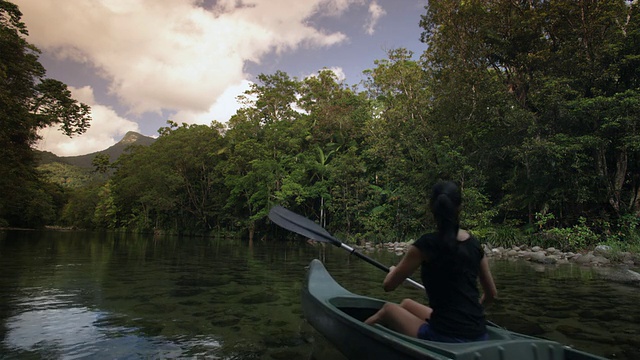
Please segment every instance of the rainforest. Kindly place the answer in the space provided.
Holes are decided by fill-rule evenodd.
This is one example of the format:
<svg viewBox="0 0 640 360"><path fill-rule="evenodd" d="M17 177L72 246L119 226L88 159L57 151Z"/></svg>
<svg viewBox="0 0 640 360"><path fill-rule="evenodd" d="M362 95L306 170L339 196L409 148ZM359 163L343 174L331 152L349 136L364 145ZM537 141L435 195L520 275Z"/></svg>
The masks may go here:
<svg viewBox="0 0 640 360"><path fill-rule="evenodd" d="M275 238L267 214L272 205L281 205L313 219L350 243L407 241L434 227L427 203L431 186L440 179L455 180L464 191L463 225L493 244L512 245L523 243L578 250L604 243L624 251L640 249L640 12L637 1L612 0L604 1L473 1L431 0L424 11L416 34L426 46L421 55L399 47L371 65L360 84L346 84L327 68L301 80L282 71L259 75L251 89L241 97L243 107L226 123L214 121L209 125L179 124L169 119L151 146L133 146L116 159L96 155L92 176L71 186L51 180L50 172L43 170L33 149L39 129L57 123L68 134L81 134L90 123L90 109L72 99L65 85L47 77L38 60L38 50L28 43L18 8L0 0L0 141L0 226L36 228L46 226L180 234L224 234L267 240Z"/></svg>

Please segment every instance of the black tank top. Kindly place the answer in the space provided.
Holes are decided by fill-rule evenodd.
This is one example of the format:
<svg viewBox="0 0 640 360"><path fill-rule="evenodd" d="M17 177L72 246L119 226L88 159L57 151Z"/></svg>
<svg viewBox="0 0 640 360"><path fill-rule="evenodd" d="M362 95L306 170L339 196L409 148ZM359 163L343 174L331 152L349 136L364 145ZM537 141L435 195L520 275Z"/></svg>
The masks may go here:
<svg viewBox="0 0 640 360"><path fill-rule="evenodd" d="M430 306L433 310L429 322L433 330L444 335L469 339L476 339L486 333L484 311L482 306L479 302L478 275L480 268L480 262L485 255L477 239L472 236L467 240L458 242L453 253L439 240L437 233L425 234L413 243L422 253L427 255L427 261L423 261L421 267L421 278L425 287Z"/></svg>

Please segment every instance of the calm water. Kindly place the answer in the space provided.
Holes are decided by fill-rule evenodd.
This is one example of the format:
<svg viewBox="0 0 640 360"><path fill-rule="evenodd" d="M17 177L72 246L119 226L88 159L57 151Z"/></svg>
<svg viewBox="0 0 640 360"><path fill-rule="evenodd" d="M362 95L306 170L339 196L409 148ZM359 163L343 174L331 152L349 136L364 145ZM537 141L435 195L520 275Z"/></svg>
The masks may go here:
<svg viewBox="0 0 640 360"><path fill-rule="evenodd" d="M407 287L385 295L380 288L382 272L336 248L309 245L304 242L257 242L251 246L243 241L165 237L157 238L135 235L70 232L0 232L0 359L138 359L161 358L258 359L341 359L341 355L303 320L299 302L306 266L312 258L321 258L334 276L350 291L397 301L405 297L422 298L416 290ZM640 289L603 280L593 270L570 266L538 268L523 262L496 261L491 264L502 299L487 311L490 319L510 329L563 342L574 347L616 359L639 359L640 349ZM397 256L385 253L371 255L386 264L397 262Z"/></svg>

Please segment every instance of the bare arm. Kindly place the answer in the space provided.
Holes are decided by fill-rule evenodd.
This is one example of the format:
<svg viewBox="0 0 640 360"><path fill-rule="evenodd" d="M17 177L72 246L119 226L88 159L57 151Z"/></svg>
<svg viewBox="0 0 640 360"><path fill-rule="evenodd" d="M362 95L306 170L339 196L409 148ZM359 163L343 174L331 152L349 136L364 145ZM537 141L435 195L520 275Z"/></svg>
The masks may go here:
<svg viewBox="0 0 640 360"><path fill-rule="evenodd" d="M411 276L420 265L423 259L421 250L414 246L410 246L407 252L397 266L391 267L390 271L385 278L383 284L384 291L391 291L398 287L405 279Z"/></svg>
<svg viewBox="0 0 640 360"><path fill-rule="evenodd" d="M480 283L483 289L483 294L480 299L480 303L486 306L497 297L497 291L489 266L488 259L485 255L481 261L480 265L480 269L479 276Z"/></svg>

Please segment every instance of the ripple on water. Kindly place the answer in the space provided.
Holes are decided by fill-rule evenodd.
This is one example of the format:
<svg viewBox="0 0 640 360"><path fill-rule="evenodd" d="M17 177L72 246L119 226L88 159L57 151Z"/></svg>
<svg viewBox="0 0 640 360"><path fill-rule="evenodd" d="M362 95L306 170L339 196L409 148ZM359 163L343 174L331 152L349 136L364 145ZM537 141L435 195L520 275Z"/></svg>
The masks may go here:
<svg viewBox="0 0 640 360"><path fill-rule="evenodd" d="M132 306L132 309L138 312L145 314L164 314L173 312L176 308L176 304L170 303L162 303L146 302L138 304Z"/></svg>
<svg viewBox="0 0 640 360"><path fill-rule="evenodd" d="M211 354L219 351L222 343L217 339L209 336L195 335L183 338L168 338L160 336L164 326L148 319L132 319L107 312L97 311L78 305L73 301L75 294L55 289L29 288L12 296L13 307L21 310L7 319L2 344L2 348L17 356L21 354L25 355L33 352L63 355L65 359L100 358L132 358L131 349L136 349L136 354L140 355L147 354L162 358L175 358L194 355ZM137 311L168 311L167 306L147 303L138 307Z"/></svg>
<svg viewBox="0 0 640 360"><path fill-rule="evenodd" d="M299 301L304 279L304 268L312 257L323 257L332 275L351 292L398 302L406 297L425 298L411 289L399 288L391 294L380 289L384 273L334 247L321 248L304 245L299 248L277 242L258 243L250 254L242 241L200 242L196 238L156 240L118 235L121 240L112 242L100 238L62 239L56 242L55 255L49 237L27 243L19 238L12 243L0 242L0 288L0 358L49 358L134 359L145 358L280 359L294 358L343 359L335 349L304 321ZM558 341L582 350L617 359L637 359L640 352L640 313L637 305L640 301L637 289L601 278L589 269L575 266L532 266L523 261L491 261L500 299L487 309L488 318L509 329ZM395 264L399 258L382 252L375 259L385 264Z"/></svg>
<svg viewBox="0 0 640 360"><path fill-rule="evenodd" d="M201 294L206 291L205 290L201 288L197 287L182 287L174 289L172 292L171 290L170 296L178 298L189 297L197 296L197 295Z"/></svg>

